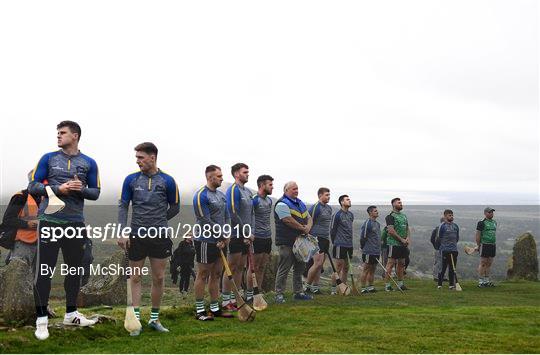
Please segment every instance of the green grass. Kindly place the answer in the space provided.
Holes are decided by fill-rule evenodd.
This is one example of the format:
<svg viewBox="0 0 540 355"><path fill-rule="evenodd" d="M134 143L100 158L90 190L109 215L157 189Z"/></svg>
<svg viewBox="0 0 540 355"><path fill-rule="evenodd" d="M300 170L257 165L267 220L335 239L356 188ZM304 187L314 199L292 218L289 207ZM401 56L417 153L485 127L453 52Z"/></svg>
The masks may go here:
<svg viewBox="0 0 540 355"><path fill-rule="evenodd" d="M381 292L364 296L346 297L323 295L310 302L294 302L289 295L286 305L274 305L272 301L266 311L258 313L254 323L242 323L236 320L220 319L210 322L200 322L193 319L191 300L181 300L173 289L168 289L164 303L177 306L163 307L162 322L172 330L167 334L158 334L145 328L140 337L130 338L122 327L123 308L98 312L114 316L120 320L117 324L104 324L89 328L70 330L50 328L51 336L47 341L39 342L33 338L33 330L20 328L15 331L0 331L0 353L240 353L364 353L368 352L387 353L540 353L540 283L524 282L505 282L492 289L478 289L473 282L464 282L464 292L451 292L446 289L436 290L433 281L412 281L407 284L412 288L404 294ZM147 320L149 311L148 306L143 311L143 318ZM88 314L95 313L90 309L82 311ZM269 293L267 301L274 298Z"/></svg>

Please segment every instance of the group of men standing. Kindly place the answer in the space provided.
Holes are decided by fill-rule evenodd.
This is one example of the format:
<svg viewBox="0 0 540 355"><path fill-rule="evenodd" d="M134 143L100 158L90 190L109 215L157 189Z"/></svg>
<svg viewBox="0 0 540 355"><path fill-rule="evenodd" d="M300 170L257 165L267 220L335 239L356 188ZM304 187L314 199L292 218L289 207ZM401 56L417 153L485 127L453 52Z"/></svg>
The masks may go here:
<svg viewBox="0 0 540 355"><path fill-rule="evenodd" d="M196 319L206 321L219 317L231 318L237 307L230 280L222 275L224 257L230 266L236 284L240 284L250 253L254 271L259 284L263 283L264 271L272 249L271 217L273 212L275 227L275 244L278 249L279 259L275 285L276 303L283 303L287 277L292 267L294 300L311 300L314 294L320 293L320 274L332 242L331 252L339 278L345 281L353 252L353 216L349 195L338 196L340 207L335 213L329 203L331 190L323 187L318 190L318 201L309 208L298 198L298 185L292 181L286 183L282 195L274 205L270 196L273 191L273 178L269 175L260 175L257 180L257 191L254 195L245 185L249 179L249 166L239 162L230 169L235 182L223 193L218 188L223 184L222 168L211 164L205 168L206 184L194 194L193 205L196 223L193 227L193 241L198 269L194 287ZM64 238L54 241L42 237L43 227L66 228L84 226L84 199L97 200L101 191L97 163L78 149L81 127L73 121L63 121L56 127L59 151L45 154L34 168L28 190L30 195L43 200L39 207L39 226L28 223L27 227L37 229L38 261L36 268L35 296L37 316L35 336L42 340L49 336L47 310L51 284L50 274L42 274L40 264L55 267L60 248L69 267L79 267L84 251L84 238ZM118 245L125 250L134 273L130 279L136 316L140 319L141 276L138 272L148 257L152 276L150 328L160 332L169 332L158 320L164 285L164 272L173 244L169 235L146 239L143 232L151 228L167 227L167 221L179 214L180 202L178 187L173 177L157 167L158 148L153 144L145 141L134 148L139 171L125 177L119 204L118 221L121 226L127 226L129 208L131 204L130 238L119 240ZM392 291L390 276L396 268L398 289L406 289L403 281L405 262L411 242L411 232L400 198L393 198L391 213L385 218L386 226L383 230L378 221L379 213L376 206L367 207L368 218L361 226L360 234L363 268L360 278L363 293L375 292L373 282L376 265L381 263L382 254L387 254L385 290ZM482 258L479 270L481 287L491 285L488 274L495 251L495 224L492 208L477 226L477 240ZM439 275L439 285L449 259L455 267L459 229L453 222L453 212L448 210L438 232L443 269ZM65 277L66 313L64 319L66 325L87 326L95 323L77 311L76 300L80 287L80 274L71 274ZM306 288L301 282L305 264L294 256L293 246L299 234L311 234L317 237L320 250L307 274ZM49 201L48 187L66 204L63 210L50 214L44 213ZM253 298L252 278L248 274L246 296L248 302ZM203 298L207 287L210 297L208 312ZM333 274L332 293L336 292L336 278ZM130 334L136 337L142 328Z"/></svg>

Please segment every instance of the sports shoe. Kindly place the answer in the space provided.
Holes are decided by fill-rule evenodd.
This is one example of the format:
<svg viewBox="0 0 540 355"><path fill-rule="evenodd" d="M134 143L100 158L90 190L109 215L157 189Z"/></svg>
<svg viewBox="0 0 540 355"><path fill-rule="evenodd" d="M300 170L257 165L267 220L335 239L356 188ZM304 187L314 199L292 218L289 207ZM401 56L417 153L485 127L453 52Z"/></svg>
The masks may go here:
<svg viewBox="0 0 540 355"><path fill-rule="evenodd" d="M235 304L231 303L229 303L225 306L223 306L223 310L224 309L229 312L233 312L238 311L238 309Z"/></svg>
<svg viewBox="0 0 540 355"><path fill-rule="evenodd" d="M449 286L449 290L452 290L450 291L455 290L455 286Z"/></svg>
<svg viewBox="0 0 540 355"><path fill-rule="evenodd" d="M201 313L196 313L195 318L196 319L200 321L212 321L214 320L213 316L209 315L208 315L204 312L199 312Z"/></svg>
<svg viewBox="0 0 540 355"><path fill-rule="evenodd" d="M294 299L297 300L312 300L313 298L313 296L306 294L302 292L301 293L297 293L294 295Z"/></svg>
<svg viewBox="0 0 540 355"><path fill-rule="evenodd" d="M139 336L143 329L142 328L142 327L138 329L131 332L130 333L129 335L132 336Z"/></svg>
<svg viewBox="0 0 540 355"><path fill-rule="evenodd" d="M385 287L385 291L388 292L392 292L393 290L392 286L388 285L386 286Z"/></svg>
<svg viewBox="0 0 540 355"><path fill-rule="evenodd" d="M285 303L285 299L283 295L284 294L277 294L275 297L275 303L280 304Z"/></svg>
<svg viewBox="0 0 540 355"><path fill-rule="evenodd" d="M155 330L159 332L169 332L169 329L165 328L160 322L159 320L153 320L155 321L150 320L148 323L148 325L150 328Z"/></svg>
<svg viewBox="0 0 540 355"><path fill-rule="evenodd" d="M479 289L480 288L489 287L485 284L487 283L482 283L484 282L478 284Z"/></svg>
<svg viewBox="0 0 540 355"><path fill-rule="evenodd" d="M75 326L80 326L82 327L94 325L97 321L98 320L91 320L87 319L84 315L77 311L65 314L63 322L64 325Z"/></svg>
<svg viewBox="0 0 540 355"><path fill-rule="evenodd" d="M223 312L220 308L220 310L213 312L214 311L210 311L210 315L215 318L219 317L226 318L234 318L234 316L233 314L228 312Z"/></svg>
<svg viewBox="0 0 540 355"><path fill-rule="evenodd" d="M370 293L374 293L378 292L374 287L373 288L369 288L368 291Z"/></svg>
<svg viewBox="0 0 540 355"><path fill-rule="evenodd" d="M310 293L314 294L318 294L318 295L322 294L321 290L318 288L310 291L312 292Z"/></svg>
<svg viewBox="0 0 540 355"><path fill-rule="evenodd" d="M368 289L364 288L363 288L360 293L362 294L366 294L370 292Z"/></svg>
<svg viewBox="0 0 540 355"><path fill-rule="evenodd" d="M43 316L45 317L38 317L36 320L36 329L34 335L35 333L36 338L40 340L44 340L48 338L49 337L48 326L48 320L47 316Z"/></svg>
<svg viewBox="0 0 540 355"><path fill-rule="evenodd" d="M495 284L490 281L488 281L485 285L485 287L495 287Z"/></svg>
<svg viewBox="0 0 540 355"><path fill-rule="evenodd" d="M399 287L402 291L409 290L408 286L407 288L404 284Z"/></svg>
<svg viewBox="0 0 540 355"><path fill-rule="evenodd" d="M442 287L443 286L439 285L437 287L438 290L442 289Z"/></svg>

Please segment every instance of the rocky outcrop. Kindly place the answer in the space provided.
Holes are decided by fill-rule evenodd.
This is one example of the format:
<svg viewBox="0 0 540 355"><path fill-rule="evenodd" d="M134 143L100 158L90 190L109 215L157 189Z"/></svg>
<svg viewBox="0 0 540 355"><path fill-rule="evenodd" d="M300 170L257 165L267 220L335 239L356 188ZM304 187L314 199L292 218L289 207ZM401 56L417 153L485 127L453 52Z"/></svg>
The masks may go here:
<svg viewBox="0 0 540 355"><path fill-rule="evenodd" d="M8 265L0 269L0 314L2 314L3 321L8 324L18 324L16 325L28 324L35 320L35 307L33 293L33 283L31 267L23 260L15 257Z"/></svg>
<svg viewBox="0 0 540 355"><path fill-rule="evenodd" d="M117 305L126 304L126 281L125 276L120 273L119 275L91 275L88 283L81 288L77 302L78 307L87 307L101 305ZM101 264L104 266L114 265L125 266L125 256L123 251L118 251Z"/></svg>
<svg viewBox="0 0 540 355"><path fill-rule="evenodd" d="M538 281L538 269L539 271L536 243L534 237L531 233L527 232L516 239L513 249L513 255L508 259L507 279L520 279L534 281Z"/></svg>

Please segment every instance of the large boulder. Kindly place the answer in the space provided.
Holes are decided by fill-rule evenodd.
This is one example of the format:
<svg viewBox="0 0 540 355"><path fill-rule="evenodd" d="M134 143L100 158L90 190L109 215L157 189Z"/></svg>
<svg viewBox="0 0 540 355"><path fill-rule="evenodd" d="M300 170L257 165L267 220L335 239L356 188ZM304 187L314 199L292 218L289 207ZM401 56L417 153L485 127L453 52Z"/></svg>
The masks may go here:
<svg viewBox="0 0 540 355"><path fill-rule="evenodd" d="M18 258L13 258L7 266L0 268L0 312L5 323L20 325L31 323L35 318L35 306L33 292L32 268L23 260Z"/></svg>
<svg viewBox="0 0 540 355"><path fill-rule="evenodd" d="M278 263L279 256L275 254L271 254L268 262L266 266L262 284L260 286L263 292L267 292L274 291L275 287L275 282Z"/></svg>
<svg viewBox="0 0 540 355"><path fill-rule="evenodd" d="M521 279L533 281L538 281L538 272L539 270L536 243L534 237L531 233L527 232L516 239L513 249L513 255L509 258L508 262L507 279Z"/></svg>
<svg viewBox="0 0 540 355"><path fill-rule="evenodd" d="M121 305L126 303L126 281L125 276L120 273L117 275L91 275L88 283L81 288L77 302L78 307L87 307L101 305ZM107 267L111 265L125 266L125 256L124 252L120 250L114 254L100 265Z"/></svg>

